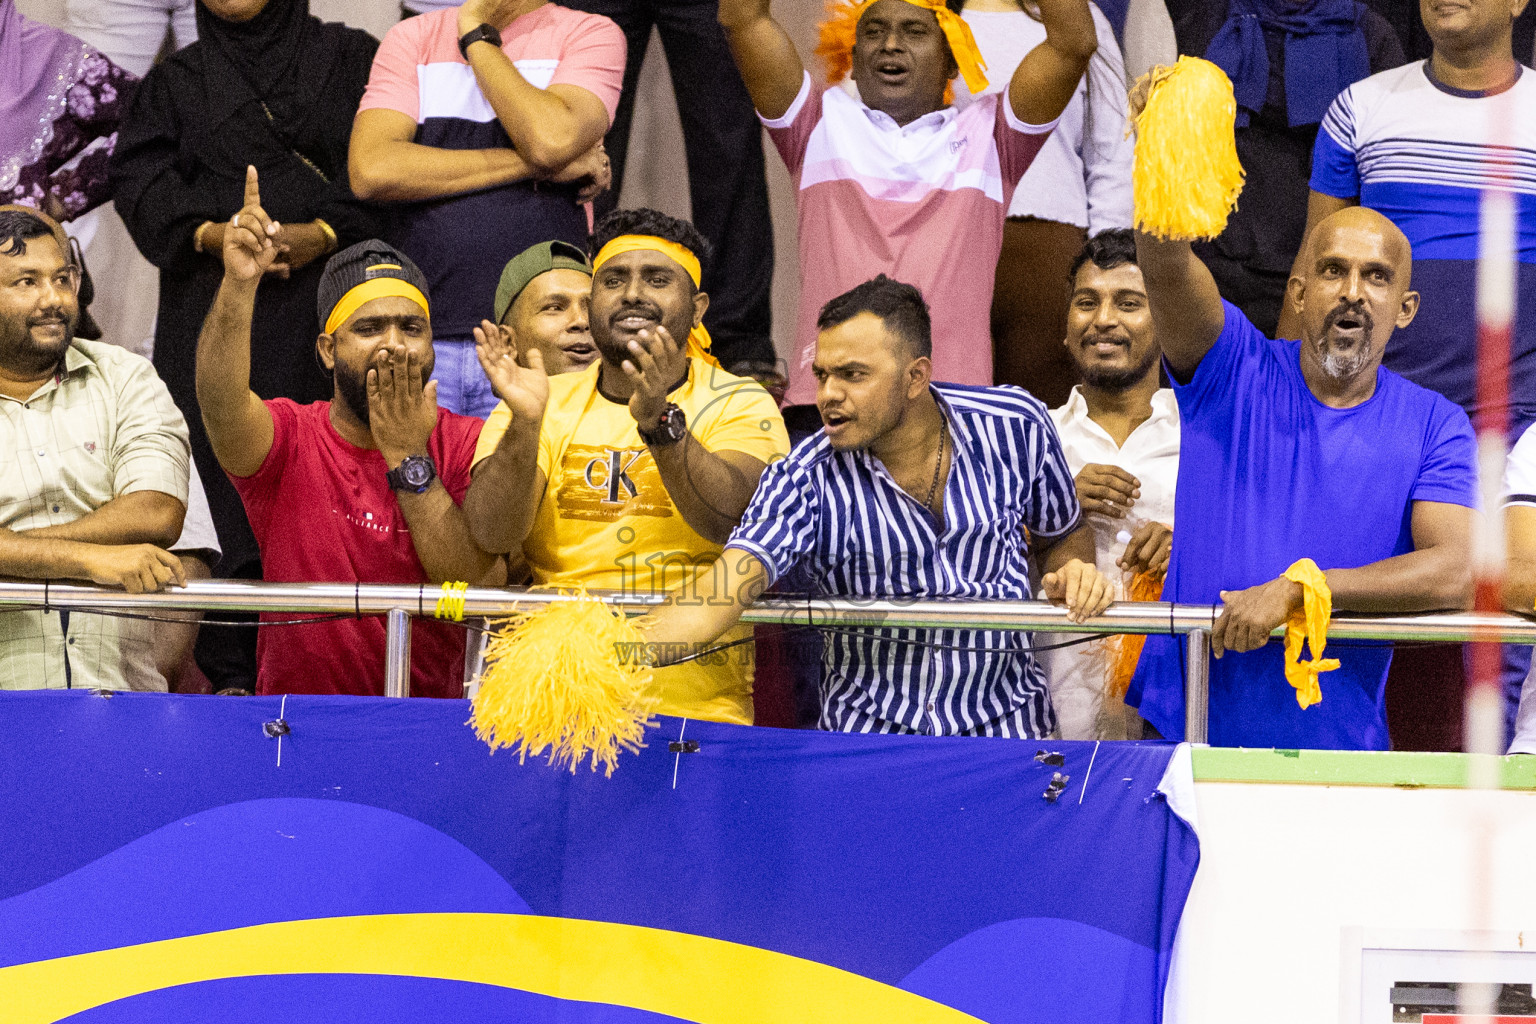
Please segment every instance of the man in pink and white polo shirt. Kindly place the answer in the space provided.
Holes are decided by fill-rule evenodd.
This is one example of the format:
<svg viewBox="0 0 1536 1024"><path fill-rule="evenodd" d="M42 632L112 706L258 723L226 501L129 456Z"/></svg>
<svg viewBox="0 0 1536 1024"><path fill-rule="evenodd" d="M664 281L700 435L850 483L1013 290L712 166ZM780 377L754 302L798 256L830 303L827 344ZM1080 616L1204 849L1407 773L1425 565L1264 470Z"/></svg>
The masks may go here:
<svg viewBox="0 0 1536 1024"><path fill-rule="evenodd" d="M817 389L810 371L815 348L817 312L826 301L881 273L917 286L932 306L934 380L983 385L992 383L990 313L994 276L1012 192L1073 94L1098 44L1087 0L1038 0L1047 38L1018 65L1005 95L988 95L961 112L950 104L950 80L963 74L974 95L986 86L982 63L967 25L940 0L865 0L849 3L822 26L821 54L835 82L850 71L861 99L837 87L816 89L789 37L770 15L770 0L721 0L720 19L754 104L798 186L801 295L788 395L789 406L810 406ZM810 420L796 409L785 420Z"/></svg>
<svg viewBox="0 0 1536 1024"><path fill-rule="evenodd" d="M539 0L470 0L461 6L405 19L390 30L380 45L352 132L348 168L353 191L362 199L390 203L387 240L420 266L433 297L438 404L457 413L486 417L498 401L476 360L472 329L491 316L496 287L507 261L533 245L558 239L584 249L590 222L582 203L607 186L609 174L602 142L618 103L626 61L626 37L613 21Z"/></svg>

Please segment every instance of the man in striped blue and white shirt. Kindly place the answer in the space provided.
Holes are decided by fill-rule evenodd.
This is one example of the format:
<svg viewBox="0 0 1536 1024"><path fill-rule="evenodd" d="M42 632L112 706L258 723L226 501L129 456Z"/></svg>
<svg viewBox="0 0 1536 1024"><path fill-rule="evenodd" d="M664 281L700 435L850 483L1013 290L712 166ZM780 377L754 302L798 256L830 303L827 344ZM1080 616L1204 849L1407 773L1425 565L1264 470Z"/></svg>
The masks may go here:
<svg viewBox="0 0 1536 1024"><path fill-rule="evenodd" d="M880 276L830 301L820 312L814 368L823 428L766 471L717 568L714 600L677 592L657 613L648 634L660 662L675 660L721 635L772 582L802 567L820 596L889 600L934 598L1024 600L1031 598L1028 558L1038 559L1044 596L1065 603L1077 622L1102 612L1112 599L1109 583L1095 568L1092 532L1083 525L1071 471L1044 405L1021 389L931 383L931 320L919 290ZM1055 719L1043 674L1029 652L1029 635L1005 630L827 630L820 727L840 731L1042 737L1055 731Z"/></svg>

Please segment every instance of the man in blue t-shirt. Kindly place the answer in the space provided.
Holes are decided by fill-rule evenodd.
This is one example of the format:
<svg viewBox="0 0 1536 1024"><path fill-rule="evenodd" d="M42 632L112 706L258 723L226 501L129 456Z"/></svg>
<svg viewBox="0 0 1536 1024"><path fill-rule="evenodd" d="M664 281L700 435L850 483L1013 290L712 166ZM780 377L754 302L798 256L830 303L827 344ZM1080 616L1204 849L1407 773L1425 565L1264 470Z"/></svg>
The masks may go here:
<svg viewBox="0 0 1536 1024"><path fill-rule="evenodd" d="M1343 90L1330 106L1317 135L1311 168L1308 227L1340 208L1361 204L1386 215L1405 233L1413 249L1413 282L1423 297L1423 313L1394 338L1384 364L1414 382L1450 398L1474 417L1478 414L1475 301L1481 198L1486 189L1513 192L1520 216L1516 239L1517 316L1512 337L1507 428L1512 439L1536 419L1536 115L1521 112L1536 109L1536 74L1514 59L1511 39L1520 3L1500 2L1430 4L1424 6L1424 26L1434 46L1431 58L1367 77ZM1295 319L1282 314L1278 336L1294 337Z"/></svg>
<svg viewBox="0 0 1536 1024"><path fill-rule="evenodd" d="M1163 599L1225 605L1213 628L1209 726L1212 744L1380 750L1389 745L1382 701L1391 651L1385 645L1328 646L1342 666L1321 676L1321 702L1303 710L1284 674L1282 645L1267 641L1302 605L1302 588L1282 575L1298 559L1310 558L1324 571L1335 610L1400 613L1467 607L1470 599L1470 535L1476 497L1474 441L1467 415L1450 401L1380 367L1383 352L1394 330L1412 322L1420 299L1410 288L1411 248L1400 230L1377 212L1357 207L1338 212L1315 227L1286 297L1301 326L1302 342L1270 341L1220 295L1212 277L1186 244L1138 235L1138 257L1182 419L1182 446L1175 509L1178 524ZM1128 699L1165 738L1182 738L1184 709L1182 646L1167 637L1149 637Z"/></svg>

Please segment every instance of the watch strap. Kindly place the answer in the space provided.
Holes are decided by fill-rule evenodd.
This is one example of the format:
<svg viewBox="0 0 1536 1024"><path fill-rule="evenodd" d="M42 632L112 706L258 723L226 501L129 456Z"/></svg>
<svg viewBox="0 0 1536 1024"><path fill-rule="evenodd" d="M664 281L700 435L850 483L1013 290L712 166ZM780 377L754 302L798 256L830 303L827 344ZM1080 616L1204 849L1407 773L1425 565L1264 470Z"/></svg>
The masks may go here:
<svg viewBox="0 0 1536 1024"><path fill-rule="evenodd" d="M477 41L486 41L500 49L502 42L499 32L491 25L482 23L459 38L458 46L462 56L468 61L468 47Z"/></svg>
<svg viewBox="0 0 1536 1024"><path fill-rule="evenodd" d="M647 446L656 447L665 446L681 441L687 432L686 419L682 409L674 404L668 403L655 430L638 430L641 439Z"/></svg>

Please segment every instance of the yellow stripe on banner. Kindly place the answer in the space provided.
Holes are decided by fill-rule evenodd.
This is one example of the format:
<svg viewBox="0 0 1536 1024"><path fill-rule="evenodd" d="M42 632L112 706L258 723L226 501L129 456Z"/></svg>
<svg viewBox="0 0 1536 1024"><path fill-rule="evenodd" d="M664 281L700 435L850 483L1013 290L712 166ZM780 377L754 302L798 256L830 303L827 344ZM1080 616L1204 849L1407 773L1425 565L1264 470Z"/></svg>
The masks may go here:
<svg viewBox="0 0 1536 1024"><path fill-rule="evenodd" d="M684 933L615 923L526 915L482 914L401 914L296 920L188 936L0 968L5 1024L44 1024L137 994L218 979L289 974L352 974L420 977L491 985L569 1000L629 1007L705 1024L979 1024L979 1019L923 997L838 968L775 951Z"/></svg>

